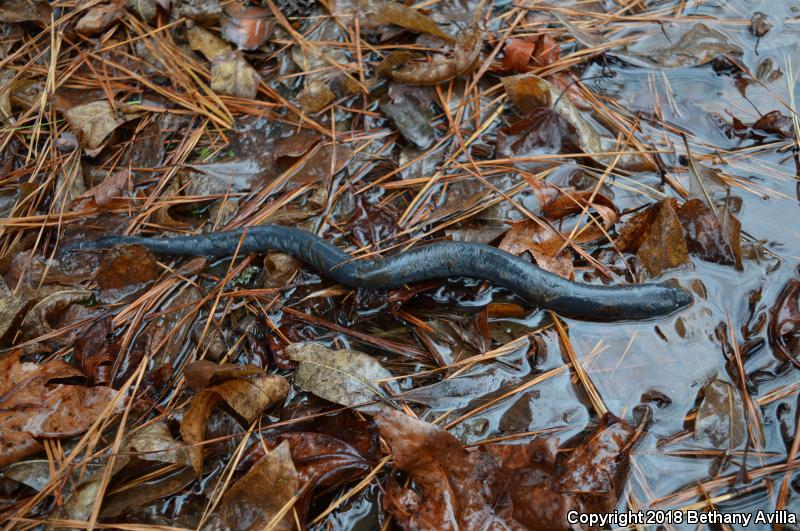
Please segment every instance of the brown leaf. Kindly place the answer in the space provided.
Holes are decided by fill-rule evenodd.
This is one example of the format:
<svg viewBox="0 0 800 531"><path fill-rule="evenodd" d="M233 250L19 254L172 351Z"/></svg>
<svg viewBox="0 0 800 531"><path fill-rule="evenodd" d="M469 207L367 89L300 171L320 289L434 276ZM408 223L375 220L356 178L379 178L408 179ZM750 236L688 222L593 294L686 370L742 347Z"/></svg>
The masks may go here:
<svg viewBox="0 0 800 531"><path fill-rule="evenodd" d="M139 245L124 245L110 250L104 257L95 275L95 280L100 288L99 301L106 303L116 302L141 291L159 276L161 271L152 253L144 247Z"/></svg>
<svg viewBox="0 0 800 531"><path fill-rule="evenodd" d="M187 34L189 45L193 50L198 51L210 61L215 59L232 51L232 47L223 40L207 30L197 25L191 27L187 30Z"/></svg>
<svg viewBox="0 0 800 531"><path fill-rule="evenodd" d="M123 198L124 192L128 187L130 175L130 171L124 169L110 174L97 185L86 191L76 199L85 201L79 201L79 207L105 207L128 203Z"/></svg>
<svg viewBox="0 0 800 531"><path fill-rule="evenodd" d="M225 401L232 409L249 423L257 419L266 409L285 397L291 387L283 377L276 375L266 375L251 379L233 379L205 389L195 396L181 424L181 436L187 444L192 445L188 449L193 467L198 478L202 473L203 447L198 444L205 440L205 433L209 415L220 401Z"/></svg>
<svg viewBox="0 0 800 531"><path fill-rule="evenodd" d="M245 7L237 3L231 3L226 6L221 25L221 30L223 38L241 49L250 50L257 48L266 42L272 34L273 24L270 9L252 6Z"/></svg>
<svg viewBox="0 0 800 531"><path fill-rule="evenodd" d="M388 70L388 75L396 81L412 85L435 85L455 78L471 71L478 61L483 44L483 36L481 31L474 29L466 29L459 32L450 57L440 54L433 57L430 61L420 62L409 62L397 67Z"/></svg>
<svg viewBox="0 0 800 531"><path fill-rule="evenodd" d="M298 100L303 111L307 113L315 113L320 111L326 107L330 102L334 101L336 97L335 93L331 90L328 83L320 80L312 80L307 82L303 89L298 96Z"/></svg>
<svg viewBox="0 0 800 531"><path fill-rule="evenodd" d="M212 62L211 73L211 89L218 94L227 95L245 99L255 99L260 79L258 74L239 52L235 51L215 57Z"/></svg>
<svg viewBox="0 0 800 531"><path fill-rule="evenodd" d="M74 107L64 111L64 115L72 130L80 142L86 154L93 157L101 152L109 135L118 127L128 121L138 118L140 114L135 113L125 114L116 112L111 106L107 100L100 100Z"/></svg>
<svg viewBox="0 0 800 531"><path fill-rule="evenodd" d="M235 529L263 529L276 517L297 492L299 483L289 448L289 443L284 442L260 460L240 479L230 487L223 497L217 512L207 523L206 529L214 530ZM294 520L291 516L291 511L287 511L271 529L289 531L294 530Z"/></svg>
<svg viewBox="0 0 800 531"><path fill-rule="evenodd" d="M102 509L100 514L101 518L115 518L131 508L141 506L152 501L166 498L181 491L195 480L192 469L184 467L166 475L140 482L135 485L120 492L106 495L103 502Z"/></svg>
<svg viewBox="0 0 800 531"><path fill-rule="evenodd" d="M526 252L530 252L537 264L542 268L565 278L574 278L574 271L571 254L568 249L562 249L564 239L554 230L540 222L538 223L532 220L524 220L513 224L511 229L505 234L498 248L515 255L520 255Z"/></svg>
<svg viewBox="0 0 800 531"><path fill-rule="evenodd" d="M20 327L24 337L31 339L44 336L55 330L53 323L58 322L58 317L72 304L83 302L90 298L94 293L83 289L63 288L56 286L52 286L40 292L40 295L25 317Z"/></svg>
<svg viewBox="0 0 800 531"><path fill-rule="evenodd" d="M78 21L75 26L75 30L79 33L90 36L96 35L107 29L123 15L122 2L118 0L107 4L103 4L97 5L89 9Z"/></svg>
<svg viewBox="0 0 800 531"><path fill-rule="evenodd" d="M744 408L741 397L735 388L731 384L715 378L701 390L702 400L696 414L694 433L695 440L710 442L713 448L726 449L736 449L744 442L746 435L746 419L744 413Z"/></svg>
<svg viewBox="0 0 800 531"><path fill-rule="evenodd" d="M361 17L364 22L364 27L373 27L377 25L393 24L418 33L426 33L449 42L453 42L453 38L441 30L435 22L418 10L407 6L399 2L388 0L368 0L357 2Z"/></svg>
<svg viewBox="0 0 800 531"><path fill-rule="evenodd" d="M47 2L35 0L4 0L0 5L0 22L14 23L34 21L46 24L50 22L50 8Z"/></svg>
<svg viewBox="0 0 800 531"><path fill-rule="evenodd" d="M680 221L671 204L670 200L665 200L660 203L656 217L645 233L637 252L637 257L640 263L644 266L650 277L656 277L666 270L685 264L690 261L687 247Z"/></svg>
<svg viewBox="0 0 800 531"><path fill-rule="evenodd" d="M387 487L383 505L404 529L565 529L576 529L567 522L567 512L611 511L616 505L624 486L634 430L622 421L610 415L604 416L597 428L561 465L557 465L557 439L538 439L526 445L501 445L483 446L475 452L466 452L457 439L441 428L418 420L399 412L385 411L377 416L381 434L391 449L396 467L408 473L414 481L415 488L404 487L392 476Z"/></svg>
<svg viewBox="0 0 800 531"><path fill-rule="evenodd" d="M75 359L80 365L82 371L87 377L91 383L99 385L106 385L112 382L113 378L111 371L120 347L110 339L113 331L110 327L110 319L100 319L85 330L74 344Z"/></svg>
<svg viewBox="0 0 800 531"><path fill-rule="evenodd" d="M343 349L334 351L316 343L294 343L286 346L286 353L290 359L300 363L294 375L294 382L296 386L332 402L347 406L354 406L375 400L385 400L386 396L377 382L391 377L391 373L384 368L377 360L361 352ZM373 411L380 407L379 404L362 406L357 409Z"/></svg>
<svg viewBox="0 0 800 531"><path fill-rule="evenodd" d="M691 26L683 25L678 26L678 30L683 33L677 35L659 32L648 33L644 38L637 39L634 45L628 46L625 53L644 60L652 66L667 68L672 68L698 66L709 62L717 57L729 54L742 54L742 49L731 41L726 35L702 23L697 23Z"/></svg>
<svg viewBox="0 0 800 531"><path fill-rule="evenodd" d="M88 387L52 383L52 380L79 377L81 371L62 361L56 360L40 364L20 360L21 351L17 350L0 358L0 438L0 468L37 452L42 449L33 437L46 437L53 438L79 435L91 426L116 395L117 391L108 387Z"/></svg>
<svg viewBox="0 0 800 531"><path fill-rule="evenodd" d="M263 373L263 370L253 365L238 365L227 363L219 364L204 360L201 360L190 363L184 370L184 375L189 386L197 392L207 387L219 384L228 380L239 378L247 378L254 375Z"/></svg>
<svg viewBox="0 0 800 531"><path fill-rule="evenodd" d="M776 354L780 357L793 363L796 367L800 368L800 280L794 278L789 280L782 290L775 304L770 310L770 321L768 331L769 342Z"/></svg>
<svg viewBox="0 0 800 531"><path fill-rule="evenodd" d="M31 299L30 294L24 293L20 293L16 295L11 295L3 292L0 296L0 339L3 339L10 330L15 330L24 316L24 311Z"/></svg>
<svg viewBox="0 0 800 531"><path fill-rule="evenodd" d="M505 128L499 129L497 133L496 147L498 154L508 158L529 157L537 155L560 153L572 154L581 152L579 133L572 124L562 116L547 107L537 107L528 113L526 117Z"/></svg>
<svg viewBox="0 0 800 531"><path fill-rule="evenodd" d="M719 215L727 215L727 234L725 234L716 214L701 199L691 199L678 209L678 215L683 228L688 251L704 260L725 265L735 265L737 270L742 270L740 242L740 222L727 210Z"/></svg>
<svg viewBox="0 0 800 531"><path fill-rule="evenodd" d="M517 38L508 40L504 50L504 57L502 63L503 70L518 73L524 73L531 70L530 63L532 59L535 67L541 67L546 66L558 61L560 54L560 50L557 44L549 34L542 34L533 39L529 38Z"/></svg>

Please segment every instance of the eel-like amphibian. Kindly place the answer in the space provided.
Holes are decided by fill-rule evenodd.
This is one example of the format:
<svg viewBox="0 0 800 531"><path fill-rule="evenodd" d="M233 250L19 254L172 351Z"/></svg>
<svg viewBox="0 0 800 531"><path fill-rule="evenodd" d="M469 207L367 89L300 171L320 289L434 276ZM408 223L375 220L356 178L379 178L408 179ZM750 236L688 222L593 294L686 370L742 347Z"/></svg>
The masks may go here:
<svg viewBox="0 0 800 531"><path fill-rule="evenodd" d="M462 242L441 242L425 245L380 259L370 260L356 260L332 244L307 231L278 225L262 225L243 229L199 235L158 238L127 236L113 236L71 245L68 250L85 250L106 248L121 244L139 244L158 254L200 256L231 256L238 247L240 255L274 250L289 254L342 285L357 288L396 288L406 284L427 280L461 276L487 280L512 292L538 307L552 310L560 315L590 320L619 320L648 319L671 314L691 304L693 299L690 293L681 288L652 283L616 286L595 285L573 282L546 271L518 257L488 245Z"/></svg>

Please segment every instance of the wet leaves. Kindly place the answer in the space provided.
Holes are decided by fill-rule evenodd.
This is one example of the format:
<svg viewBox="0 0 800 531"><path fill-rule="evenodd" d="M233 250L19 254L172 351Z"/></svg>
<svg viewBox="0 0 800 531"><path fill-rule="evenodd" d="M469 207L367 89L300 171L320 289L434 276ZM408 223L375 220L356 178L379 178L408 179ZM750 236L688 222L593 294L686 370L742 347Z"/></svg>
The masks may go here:
<svg viewBox="0 0 800 531"><path fill-rule="evenodd" d="M64 112L64 116L78 139L85 153L90 156L94 156L100 153L105 146L106 141L113 131L126 122L140 117L138 113L125 113L111 107L107 99L76 106Z"/></svg>
<svg viewBox="0 0 800 531"><path fill-rule="evenodd" d="M727 222L724 230L715 213L701 199L691 199L678 209L678 215L685 232L685 239L690 253L708 261L725 265L734 265L738 270L742 270L742 261L740 243L740 225L737 219L727 210L723 215Z"/></svg>
<svg viewBox="0 0 800 531"><path fill-rule="evenodd" d="M347 406L356 406L363 411L375 411L381 408L382 404L363 405L375 400L382 402L387 401L387 396L380 386L380 380L391 378L391 374L373 358L360 352L348 350L332 350L315 343L295 343L286 347L286 354L292 360L300 363L294 374L294 383L302 389L332 402Z"/></svg>
<svg viewBox="0 0 800 531"><path fill-rule="evenodd" d="M404 98L401 102L397 103L386 102L381 104L381 111L392 120L406 139L420 149L425 150L432 146L436 139L435 129L430 124L433 117L417 99L409 95Z"/></svg>
<svg viewBox="0 0 800 531"><path fill-rule="evenodd" d="M237 3L231 3L226 6L225 15L222 19L221 29L222 35L227 41L232 43L241 49L250 50L257 48L265 43L272 34L273 24L270 11L264 8L256 7L245 7Z"/></svg>
<svg viewBox="0 0 800 531"><path fill-rule="evenodd" d="M478 61L483 43L483 37L482 32L476 29L463 29L457 36L451 56L440 54L436 55L429 61L410 61L389 69L385 69L390 77L396 81L412 85L434 85L450 80L467 73L473 69Z"/></svg>
<svg viewBox="0 0 800 531"><path fill-rule="evenodd" d="M553 63L559 59L560 49L557 43L548 34L544 34L532 39L509 39L504 49L504 54L502 65L504 70L515 73L524 73L529 71L535 67L543 67Z"/></svg>
<svg viewBox="0 0 800 531"><path fill-rule="evenodd" d="M193 467L198 477L202 474L203 447L199 445L205 438L206 427L209 417L216 406L223 401L249 424L256 420L265 410L285 397L289 390L289 384L283 377L275 375L258 375L247 378L252 372L248 367L240 371L232 370L230 366L222 366L218 371L214 371L203 361L200 366L186 368L192 376L192 380L194 384L223 380L222 382L203 389L192 400L191 404L182 421L180 430L183 441L192 446L188 449Z"/></svg>
<svg viewBox="0 0 800 531"><path fill-rule="evenodd" d="M774 351L779 357L789 361L800 369L800 280L792 277L783 288L775 304L770 310L769 335L769 341Z"/></svg>
<svg viewBox="0 0 800 531"><path fill-rule="evenodd" d="M294 521L291 514L289 503L298 491L298 477L287 442L283 442L260 460L240 479L229 488L223 497L217 512L206 524L206 529L263 529L269 525L271 529L290 531L294 528Z"/></svg>
<svg viewBox="0 0 800 531"><path fill-rule="evenodd" d="M127 245L111 249L103 259L95 275L95 279L100 289L99 299L105 303L115 302L135 294L143 289L160 275L160 269L153 254L143 246L135 245Z"/></svg>
<svg viewBox="0 0 800 531"><path fill-rule="evenodd" d="M730 384L719 379L715 379L707 384L701 392L702 399L697 411L694 433L695 440L709 442L713 448L728 449L738 448L744 441L746 436L746 421L741 397L735 388Z"/></svg>
<svg viewBox="0 0 800 531"><path fill-rule="evenodd" d="M414 481L416 489L405 488L395 477L391 478L384 499L384 506L405 529L484 529L488 527L540 529L570 529L566 514L571 510L601 512L613 509L624 487L634 430L621 420L606 415L591 435L564 460L557 459L557 439L538 439L526 445L486 446L469 453L457 439L441 428L418 420L399 412L385 411L377 416L382 436L390 447L396 467L408 473Z"/></svg>
<svg viewBox="0 0 800 531"><path fill-rule="evenodd" d="M56 381L82 376L79 370L60 360L55 360L42 364L25 361L21 358L21 351L16 350L0 358L0 420L0 468L42 450L36 438L55 438L79 435L89 428L106 409L118 393L109 387L89 387L60 384Z"/></svg>
<svg viewBox="0 0 800 531"><path fill-rule="evenodd" d="M451 43L453 38L441 30L435 22L418 10L407 6L399 2L388 0L368 0L363 2L358 2L358 6L363 12L362 16L367 20L367 25L376 24L382 25L393 24L418 33L426 33Z"/></svg>
<svg viewBox="0 0 800 531"><path fill-rule="evenodd" d="M260 78L255 70L237 50L225 54L219 55L213 59L211 69L211 89L218 94L227 95L245 99L255 99Z"/></svg>
<svg viewBox="0 0 800 531"><path fill-rule="evenodd" d="M742 54L742 49L731 41L725 34L702 23L697 23L692 26L684 25L679 26L678 35L671 31L669 37L655 31L646 38L638 40L636 45L627 47L626 53L637 57L654 66L665 68L687 67L702 65L711 61L717 57L729 54Z"/></svg>

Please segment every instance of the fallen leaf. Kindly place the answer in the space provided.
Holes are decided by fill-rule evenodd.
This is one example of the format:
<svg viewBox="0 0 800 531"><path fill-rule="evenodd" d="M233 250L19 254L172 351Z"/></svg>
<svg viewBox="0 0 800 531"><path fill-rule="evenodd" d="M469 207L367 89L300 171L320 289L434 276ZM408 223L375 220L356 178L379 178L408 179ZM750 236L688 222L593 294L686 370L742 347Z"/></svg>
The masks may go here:
<svg viewBox="0 0 800 531"><path fill-rule="evenodd" d="M533 39L529 38L517 38L508 40L504 49L504 55L502 63L503 70L518 73L524 73L531 70L530 62L533 61L535 67L545 67L559 60L560 53L560 49L558 45L549 34L542 34Z"/></svg>
<svg viewBox="0 0 800 531"><path fill-rule="evenodd" d="M138 113L125 114L116 112L106 100L101 100L70 108L63 113L73 132L79 140L86 154L93 157L100 153L104 147L107 139L112 132L121 125L140 116Z"/></svg>
<svg viewBox="0 0 800 531"><path fill-rule="evenodd" d="M641 154L625 146L621 148L623 152L616 161L618 155L600 155L610 150L605 149L600 128L583 116L587 113L582 111L565 95L550 83L544 79L531 73L502 77L501 81L509 98L518 110L524 114L530 113L541 107L550 108L564 118L574 127L578 134L581 150L597 161L605 165L609 165L615 162L618 167L635 171L652 170L654 165ZM611 142L611 148L615 142L607 138L606 143Z"/></svg>
<svg viewBox="0 0 800 531"><path fill-rule="evenodd" d="M382 103L380 107L381 111L393 121L405 139L412 143L421 150L426 150L435 142L436 138L435 130L431 124L433 117L432 113L414 97L409 95L399 103L392 103L388 102Z"/></svg>
<svg viewBox="0 0 800 531"><path fill-rule="evenodd" d="M0 358L0 413L0 468L40 451L41 447L35 438L55 438L79 435L89 428L115 397L118 392L108 387L87 387L54 383L54 380L77 377L81 375L78 369L60 360L55 360L42 364L21 361L21 350L16 350Z"/></svg>
<svg viewBox="0 0 800 531"><path fill-rule="evenodd" d="M181 468L171 473L152 479L138 482L133 486L122 491L109 494L105 496L100 514L100 518L114 518L131 509L145 504L152 501L164 499L183 490L193 482L195 478L191 468Z"/></svg>
<svg viewBox="0 0 800 531"><path fill-rule="evenodd" d="M223 55L219 55L213 59L211 69L211 89L218 94L227 95L245 99L255 99L260 79L259 75L237 50Z"/></svg>
<svg viewBox="0 0 800 531"><path fill-rule="evenodd" d="M297 473L293 464L288 442L284 442L253 465L246 474L230 487L222 498L216 513L207 523L205 529L214 530L237 529L263 529L271 523L270 529L289 531L294 530L294 521L291 510L285 512L281 518L273 522L284 507L297 493L299 483Z"/></svg>
<svg viewBox="0 0 800 531"><path fill-rule="evenodd" d="M406 529L574 529L567 521L567 512L607 512L613 510L624 487L634 430L621 420L607 414L590 436L561 463L557 463L557 438L539 438L526 445L487 445L469 453L456 438L440 427L420 421L402 413L388 410L378 414L377 419L382 436L390 447L396 467L406 472L414 480L415 488L404 487L394 476L390 478L384 498L384 508L396 518L399 525Z"/></svg>
<svg viewBox="0 0 800 531"><path fill-rule="evenodd" d="M671 204L671 200L663 200L659 206L655 218L644 234L637 251L637 258L644 267L650 277L656 277L666 270L685 264L690 261L687 247L680 221Z"/></svg>
<svg viewBox="0 0 800 531"><path fill-rule="evenodd" d="M83 289L67 288L52 286L41 292L35 303L29 310L20 327L24 337L33 339L45 336L56 329L50 322L57 322L57 318L72 304L83 302L90 298L94 293Z"/></svg>
<svg viewBox="0 0 800 531"><path fill-rule="evenodd" d="M207 387L219 384L228 380L239 378L247 378L258 374L262 374L264 370L252 365L237 365L229 363L218 364L207 360L201 360L190 363L184 370L184 376L188 385L197 392Z"/></svg>
<svg viewBox="0 0 800 531"><path fill-rule="evenodd" d="M307 113L315 113L320 111L330 104L336 97L335 93L330 89L329 84L321 80L313 80L307 82L303 89L298 96L298 100L303 111Z"/></svg>
<svg viewBox="0 0 800 531"><path fill-rule="evenodd" d="M91 325L79 336L74 345L75 360L80 366L82 371L93 385L108 385L113 381L112 368L120 347L110 339L113 331L110 327L110 319L100 319Z"/></svg>
<svg viewBox="0 0 800 531"><path fill-rule="evenodd" d="M108 207L118 205L124 205L128 203L124 198L124 192L128 187L130 175L130 171L126 169L122 169L110 174L98 184L86 191L78 197L78 207Z"/></svg>
<svg viewBox="0 0 800 531"><path fill-rule="evenodd" d="M107 252L100 264L95 275L95 280L100 289L99 300L105 303L117 302L142 291L160 275L161 271L153 254L143 246L137 245L125 245L114 248Z"/></svg>
<svg viewBox="0 0 800 531"><path fill-rule="evenodd" d="M746 421L741 397L732 385L719 379L715 379L701 389L702 400L696 414L694 433L695 440L710 442L713 448L724 449L736 449L744 442L746 435Z"/></svg>
<svg viewBox="0 0 800 531"><path fill-rule="evenodd" d="M375 400L386 401L387 396L376 381L391 378L391 374L373 358L361 352L348 350L332 350L315 343L294 343L286 346L286 354L292 360L300 363L294 374L294 382L299 388L332 402L346 406L354 406ZM375 411L381 409L382 404L371 404L358 407L361 411Z"/></svg>
<svg viewBox="0 0 800 531"><path fill-rule="evenodd" d="M288 254L276 252L269 252L265 254L263 262L264 272L263 288L284 288L297 273L302 265L300 261Z"/></svg>
<svg viewBox="0 0 800 531"><path fill-rule="evenodd" d="M478 61L483 44L483 36L481 31L474 29L464 29L458 34L450 57L440 54L435 55L430 61L414 62L410 61L402 65L383 70L395 81L412 85L434 85L451 80L469 72L473 69Z"/></svg>
<svg viewBox="0 0 800 531"><path fill-rule="evenodd" d="M769 343L778 357L789 361L800 369L800 280L794 278L789 280L783 288L774 305L769 311L770 317L768 332Z"/></svg>
<svg viewBox="0 0 800 531"><path fill-rule="evenodd" d="M186 448L174 439L167 425L162 421L157 421L139 429L125 439L122 446L121 452L141 460L190 466L190 459Z"/></svg>
<svg viewBox="0 0 800 531"><path fill-rule="evenodd" d="M236 3L230 3L225 8L225 15L222 19L221 32L224 39L236 45L239 49L250 50L256 49L267 41L272 34L273 24L270 9L252 6L246 7Z"/></svg>
<svg viewBox="0 0 800 531"><path fill-rule="evenodd" d="M0 22L15 23L34 21L46 24L50 22L50 8L48 3L44 1L32 0L4 0L0 5Z"/></svg>
<svg viewBox="0 0 800 531"><path fill-rule="evenodd" d="M646 34L633 45L627 47L624 53L643 60L651 66L666 68L691 67L705 64L720 56L728 54L742 54L742 49L731 41L725 34L702 23L697 23L691 26L679 25L680 36L670 35L668 36L661 32L650 32ZM626 59L625 54L620 57Z"/></svg>
<svg viewBox="0 0 800 531"><path fill-rule="evenodd" d="M91 7L78 21L75 26L75 30L79 33L90 36L96 35L106 30L120 18L123 14L122 2L115 1L108 4L102 4Z"/></svg>
<svg viewBox="0 0 800 531"><path fill-rule="evenodd" d="M374 27L378 25L393 24L418 33L427 33L448 42L453 42L453 38L440 29L435 22L418 10L398 2L387 0L368 0L357 2L359 13L365 27Z"/></svg>
<svg viewBox="0 0 800 531"><path fill-rule="evenodd" d="M570 279L574 277L574 271L570 249L563 248L564 239L555 231L542 222L537 222L530 220L524 220L513 224L511 228L504 236L498 247L502 250L518 256L526 252L530 252L535 261L541 268L566 278Z"/></svg>
<svg viewBox="0 0 800 531"><path fill-rule="evenodd" d="M3 339L10 330L16 330L24 315L23 311L30 302L30 295L23 293L12 295L4 293L0 295L0 340Z"/></svg>
<svg viewBox="0 0 800 531"><path fill-rule="evenodd" d="M683 227L688 251L704 260L725 265L734 265L738 270L742 270L740 243L740 222L727 210L720 215L727 215L728 221L727 225L728 230L726 235L715 213L708 207L704 201L695 198L688 201L678 209L678 216Z"/></svg>
<svg viewBox="0 0 800 531"><path fill-rule="evenodd" d="M232 52L232 47L222 39L200 26L194 25L187 30L187 34L189 45L193 50L198 51L210 61L212 61L218 57Z"/></svg>
<svg viewBox="0 0 800 531"><path fill-rule="evenodd" d="M209 415L220 401L224 401L249 424L255 421L266 409L285 397L291 387L283 377L276 375L265 375L249 379L240 378L229 380L205 389L193 398L190 406L181 423L180 432L185 443L192 445L188 449L191 461L197 477L202 476L203 447L199 445L204 440Z"/></svg>
<svg viewBox="0 0 800 531"><path fill-rule="evenodd" d="M496 144L497 153L505 157L514 159L539 155L546 155L558 153L567 154L581 153L580 138L577 129L565 118L547 107L538 107L527 113L526 117L514 123L510 126L498 130Z"/></svg>

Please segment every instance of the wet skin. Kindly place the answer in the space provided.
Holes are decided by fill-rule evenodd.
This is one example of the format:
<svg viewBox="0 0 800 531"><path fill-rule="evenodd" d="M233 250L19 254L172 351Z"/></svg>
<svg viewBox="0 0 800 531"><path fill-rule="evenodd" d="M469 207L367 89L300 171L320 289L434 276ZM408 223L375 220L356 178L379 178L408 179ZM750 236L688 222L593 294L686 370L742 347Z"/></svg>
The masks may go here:
<svg viewBox="0 0 800 531"><path fill-rule="evenodd" d="M238 249L239 255L274 250L291 255L325 276L343 285L356 288L396 288L413 282L454 277L467 277L489 281L514 293L534 305L551 310L563 316L592 320L640 320L669 315L691 304L693 299L688 292L680 288L655 283L615 286L585 284L567 280L502 250L483 244L460 242L442 242L430 244L376 260L355 260L337 247L307 231L276 225L263 225L244 229L193 236L154 238L130 236L114 236L79 243L69 247L66 251L102 249L122 244L139 244L158 254L189 256L230 256Z"/></svg>

